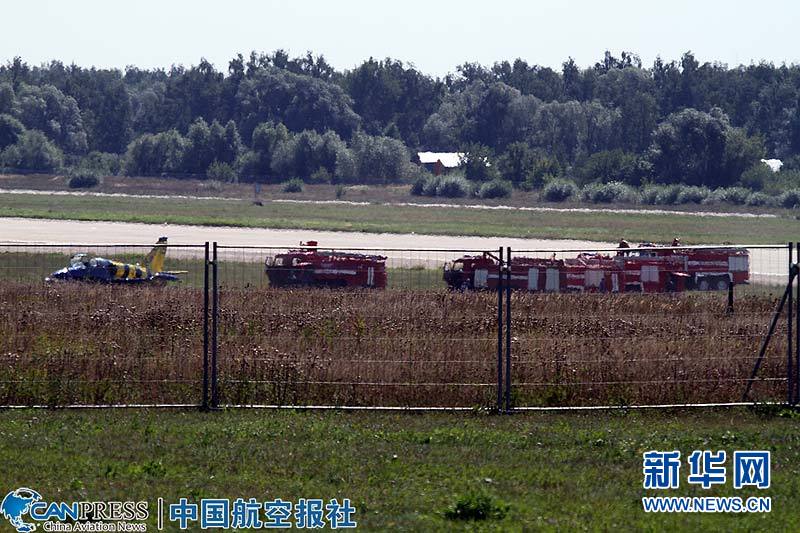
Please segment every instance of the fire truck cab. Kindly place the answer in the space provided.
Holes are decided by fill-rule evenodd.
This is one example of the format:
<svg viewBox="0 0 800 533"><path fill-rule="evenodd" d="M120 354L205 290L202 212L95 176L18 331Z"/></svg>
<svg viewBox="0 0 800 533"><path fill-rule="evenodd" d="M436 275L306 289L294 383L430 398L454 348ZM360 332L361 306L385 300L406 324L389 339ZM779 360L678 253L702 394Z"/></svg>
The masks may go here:
<svg viewBox="0 0 800 533"><path fill-rule="evenodd" d="M316 240L300 244L305 248L293 249L266 259L265 270L272 287L309 286L339 288L348 287L387 288L386 256L370 255L355 253L318 250Z"/></svg>
<svg viewBox="0 0 800 533"><path fill-rule="evenodd" d="M453 261L445 263L444 268L443 277L449 287L460 290L483 289L497 289L499 271L498 262L493 259L485 253L483 255L475 256L464 256Z"/></svg>

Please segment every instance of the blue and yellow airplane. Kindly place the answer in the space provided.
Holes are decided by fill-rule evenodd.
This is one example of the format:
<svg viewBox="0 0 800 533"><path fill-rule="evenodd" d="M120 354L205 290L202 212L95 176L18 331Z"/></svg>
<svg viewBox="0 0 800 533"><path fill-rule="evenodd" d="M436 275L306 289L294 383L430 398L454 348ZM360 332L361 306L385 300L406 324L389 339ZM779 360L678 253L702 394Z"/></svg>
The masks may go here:
<svg viewBox="0 0 800 533"><path fill-rule="evenodd" d="M167 245L167 237L160 237L154 247L144 259L144 265L125 263L99 257L91 257L87 254L83 253L76 254L71 258L69 266L52 273L45 281L68 280L124 284L158 283L172 281L180 281L178 275L187 273L187 271L163 271Z"/></svg>

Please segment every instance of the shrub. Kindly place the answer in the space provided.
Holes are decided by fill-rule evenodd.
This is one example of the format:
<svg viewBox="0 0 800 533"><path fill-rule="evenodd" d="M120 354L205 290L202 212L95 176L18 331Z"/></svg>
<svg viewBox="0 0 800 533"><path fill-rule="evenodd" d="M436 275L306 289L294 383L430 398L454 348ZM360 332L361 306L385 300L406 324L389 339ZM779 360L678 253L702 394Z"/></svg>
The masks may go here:
<svg viewBox="0 0 800 533"><path fill-rule="evenodd" d="M319 184L327 183L331 183L332 179L331 173L324 167L320 167L310 175L309 182L312 183L321 183Z"/></svg>
<svg viewBox="0 0 800 533"><path fill-rule="evenodd" d="M698 204L702 203L710 194L710 190L706 187L692 186L679 186L678 191L679 191L677 196L676 203L683 204L693 203Z"/></svg>
<svg viewBox="0 0 800 533"><path fill-rule="evenodd" d="M431 176L425 180L422 191L422 195L427 196L436 196L439 187L441 182L441 177L437 176Z"/></svg>
<svg viewBox="0 0 800 533"><path fill-rule="evenodd" d="M678 202L678 197L681 191L681 186L677 185L649 185L644 187L641 194L641 202L650 205L672 205Z"/></svg>
<svg viewBox="0 0 800 533"><path fill-rule="evenodd" d="M436 188L436 195L449 198L458 198L468 196L470 193L472 186L468 180L461 176L456 175L452 176L447 176L439 178Z"/></svg>
<svg viewBox="0 0 800 533"><path fill-rule="evenodd" d="M576 195L578 191L577 187L574 182L564 179L554 179L545 185L542 192L542 196L546 201L553 202L562 202L567 200Z"/></svg>
<svg viewBox="0 0 800 533"><path fill-rule="evenodd" d="M512 186L509 181L498 179L493 180L485 183L480 186L477 191L477 196L482 199L505 198L510 196L512 192Z"/></svg>
<svg viewBox="0 0 800 533"><path fill-rule="evenodd" d="M734 205L745 205L751 193L749 189L738 187L733 187L729 188L718 188L711 192L703 203L708 204L713 204L726 203Z"/></svg>
<svg viewBox="0 0 800 533"><path fill-rule="evenodd" d="M521 189L526 190L541 189L548 183L554 179L563 176L563 169L556 159L540 153L533 156L533 161L529 164L523 181L518 184Z"/></svg>
<svg viewBox="0 0 800 533"><path fill-rule="evenodd" d="M724 198L726 202L735 205L744 205L747 201L752 192L748 189L741 187L733 187L725 189Z"/></svg>
<svg viewBox="0 0 800 533"><path fill-rule="evenodd" d="M451 198L458 198L468 196L474 191L474 185L462 175L436 176L426 173L419 175L413 183L410 191L412 195L421 196L439 196Z"/></svg>
<svg viewBox="0 0 800 533"><path fill-rule="evenodd" d="M410 192L413 195L418 196L423 195L428 181L432 176L428 175L425 173L420 173L413 182Z"/></svg>
<svg viewBox="0 0 800 533"><path fill-rule="evenodd" d="M97 186L100 182L100 177L96 172L89 170L83 169L71 173L68 183L69 188L91 188Z"/></svg>
<svg viewBox="0 0 800 533"><path fill-rule="evenodd" d="M482 493L471 493L459 498L451 508L445 511L445 517L452 520L476 520L499 519L504 518L508 510L508 506L502 502L495 501L490 495Z"/></svg>
<svg viewBox="0 0 800 533"><path fill-rule="evenodd" d="M773 179L773 171L765 164L760 162L760 161L743 172L739 180L739 184L744 187L752 190L759 191L763 189L767 183Z"/></svg>
<svg viewBox="0 0 800 533"><path fill-rule="evenodd" d="M552 181L559 176L552 174L537 175L531 172L526 177L525 181L519 184L519 188L522 190L529 191L542 188L546 184Z"/></svg>
<svg viewBox="0 0 800 533"><path fill-rule="evenodd" d="M238 180L238 176L232 166L227 163L214 161L209 166L206 172L207 178L223 182L232 183L236 183Z"/></svg>
<svg viewBox="0 0 800 533"><path fill-rule="evenodd" d="M800 171L791 169L784 166L780 172L774 173L770 172L770 176L764 183L763 192L775 195L778 195L784 191L795 189L800 187Z"/></svg>
<svg viewBox="0 0 800 533"><path fill-rule="evenodd" d="M282 192L289 193L298 193L303 191L303 181L297 178L293 178L282 185Z"/></svg>
<svg viewBox="0 0 800 533"><path fill-rule="evenodd" d="M100 176L117 175L121 169L121 155L96 151L92 151L80 160L79 168L92 170L97 172Z"/></svg>
<svg viewBox="0 0 800 533"><path fill-rule="evenodd" d="M724 191L719 188L711 191L707 198L702 203L708 205L713 204L719 204L724 202Z"/></svg>
<svg viewBox="0 0 800 533"><path fill-rule="evenodd" d="M749 195L747 202L747 206L768 206L773 205L775 199L771 196L761 192L754 192Z"/></svg>
<svg viewBox="0 0 800 533"><path fill-rule="evenodd" d="M604 182L618 181L638 186L640 175L638 157L634 154L625 152L619 149L609 151L602 151L594 153L579 164L576 164L575 173L576 177L580 183L585 184L593 182Z"/></svg>
<svg viewBox="0 0 800 533"><path fill-rule="evenodd" d="M783 192L778 198L777 201L780 206L787 208L796 208L800 207L800 189L794 189Z"/></svg>
<svg viewBox="0 0 800 533"><path fill-rule="evenodd" d="M631 187L621 182L612 181L604 184L595 183L585 186L581 192L581 199L588 202L597 203L628 202L635 201L637 194Z"/></svg>
<svg viewBox="0 0 800 533"><path fill-rule="evenodd" d="M340 199L343 198L346 194L346 190L344 186L340 184L336 186L335 191L335 195L336 199Z"/></svg>

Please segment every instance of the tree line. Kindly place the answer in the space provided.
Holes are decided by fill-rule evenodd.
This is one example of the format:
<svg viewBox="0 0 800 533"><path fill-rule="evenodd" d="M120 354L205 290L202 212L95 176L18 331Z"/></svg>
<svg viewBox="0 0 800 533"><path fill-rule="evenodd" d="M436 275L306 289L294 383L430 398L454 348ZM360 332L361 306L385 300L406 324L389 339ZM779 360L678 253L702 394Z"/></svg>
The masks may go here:
<svg viewBox="0 0 800 533"><path fill-rule="evenodd" d="M732 67L717 62L699 63L690 51L674 62L657 59L647 67L632 52L616 57L607 51L599 62L583 69L570 58L558 70L517 60L497 62L492 67L467 62L445 77L432 77L397 59L369 59L352 69L339 71L312 53L293 58L281 50L268 54L236 55L222 72L203 58L196 66L165 69L95 69L57 62L33 67L18 57L0 67L0 167L46 171L75 168L134 175L201 176L268 182L299 178L305 181L382 183L415 179L420 171L409 163L414 150L465 152L463 173L468 180L480 182L502 180L519 188L541 188L556 179L567 177L579 184L619 182L634 186L677 183L714 188L740 185L755 189L774 189L800 185L800 66L762 63ZM758 161L767 156L784 160L781 176L772 176Z"/></svg>

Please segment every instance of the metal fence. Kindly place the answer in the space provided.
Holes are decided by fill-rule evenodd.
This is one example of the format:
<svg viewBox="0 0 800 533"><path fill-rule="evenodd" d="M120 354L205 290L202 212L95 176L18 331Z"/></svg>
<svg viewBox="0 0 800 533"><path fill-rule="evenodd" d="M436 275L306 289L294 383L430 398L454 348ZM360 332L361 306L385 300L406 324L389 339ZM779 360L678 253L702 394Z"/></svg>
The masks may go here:
<svg viewBox="0 0 800 533"><path fill-rule="evenodd" d="M216 246L216 265L219 300L218 351L218 402L222 405L312 405L448 407L493 405L496 382L497 327L495 295L484 292L450 292L444 289L443 264L465 254L483 255L484 250L451 250L376 248L314 248L314 253L323 257L308 274L315 279L288 279L295 274L290 248ZM287 283L285 287L268 289L269 284Z"/></svg>
<svg viewBox="0 0 800 533"><path fill-rule="evenodd" d="M203 356L204 324L209 308L204 299L203 283L206 245L170 245L166 267L173 270L188 270L183 283L166 286L136 278L135 264L141 262L154 245L53 245L1 244L0 252L0 404L7 405L200 405L203 387ZM101 283L45 282L59 270L83 258L74 256L79 253L86 254L86 258L112 258L118 262L128 262L127 275L131 280L130 287Z"/></svg>
<svg viewBox="0 0 800 533"><path fill-rule="evenodd" d="M548 262L570 265L582 254L619 263L647 249L567 250L494 250L285 247L242 247L207 244L170 245L164 270L180 272L181 283L132 283L127 289L110 283L45 283L45 278L68 264L76 252L136 264L153 247L141 245L52 245L0 244L0 403L4 406L85 406L174 405L212 408L233 406L383 408L465 408L514 409L756 402L796 403L800 397L800 285L794 280L795 246L747 246L747 280L722 285L723 278L686 276L687 265L679 268L662 261L641 280L639 289L621 272L599 268L572 279L570 272L548 273ZM291 266L292 254L310 251L323 256L312 283ZM471 273L459 259L466 256L477 265ZM721 247L680 247L709 252Z"/></svg>
<svg viewBox="0 0 800 533"><path fill-rule="evenodd" d="M703 266L703 275L687 275L693 268L684 261L671 262L669 257L657 257L633 277L600 268L584 274L561 274L561 288L582 294L579 298L538 291L508 291L511 302L507 324L509 340L505 386L506 408L536 408L554 406L664 405L737 402L742 399L743 391L753 379L752 371L775 314L775 298L781 296L789 280L791 247L783 245L746 247L750 269L733 283L728 272L732 265L722 264L715 274L713 267ZM751 398L761 401L780 402L784 399L792 370L786 354L794 349L789 344L791 314L776 327L752 384ZM618 248L590 250L514 250L508 275L527 274L512 265L522 257L558 260L596 254L619 260L653 253L649 247L627 250ZM713 264L718 249L730 254L741 247L697 247L676 247L675 251L691 249L690 262L702 258ZM547 274L539 269L539 285L543 288ZM657 248L662 253L670 248Z"/></svg>

